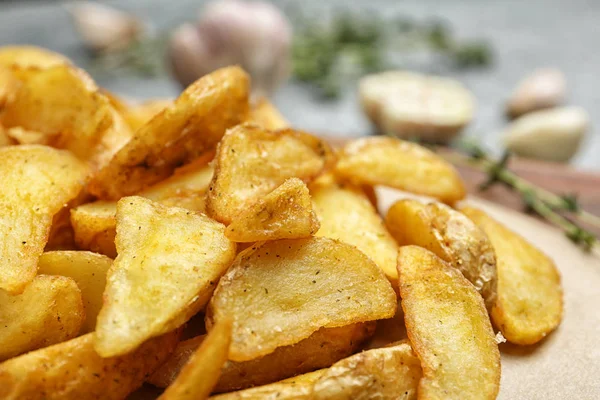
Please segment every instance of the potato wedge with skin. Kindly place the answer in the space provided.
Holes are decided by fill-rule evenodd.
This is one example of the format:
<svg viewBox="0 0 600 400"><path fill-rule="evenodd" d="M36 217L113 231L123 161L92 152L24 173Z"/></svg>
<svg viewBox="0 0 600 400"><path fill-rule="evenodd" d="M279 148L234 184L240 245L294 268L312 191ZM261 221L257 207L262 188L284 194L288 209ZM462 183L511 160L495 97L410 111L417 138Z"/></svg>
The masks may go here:
<svg viewBox="0 0 600 400"><path fill-rule="evenodd" d="M332 183L323 185L312 185L312 198L315 211L319 219L321 227L315 235L336 239L355 246L374 261L382 270L395 287L397 282L397 274L396 263L398 247L395 241L385 227L382 219L362 190L352 185Z"/></svg>
<svg viewBox="0 0 600 400"><path fill-rule="evenodd" d="M306 239L294 239L274 241L254 246L240 253L219 283L211 300L206 317L208 331L214 322L229 318L233 319L233 338L229 359L235 361L247 361L273 352L276 348L297 343L324 327L330 328L391 317L395 313L397 305L395 292L381 270L366 256L354 247L328 238L313 237Z"/></svg>
<svg viewBox="0 0 600 400"><path fill-rule="evenodd" d="M42 253L48 239L53 217L64 205L77 196L83 186L88 170L85 164L68 152L36 145L28 146L12 146L0 148L0 179L2 186L0 193L0 288L12 294L19 294L36 275L38 259Z"/></svg>
<svg viewBox="0 0 600 400"><path fill-rule="evenodd" d="M201 78L185 90L173 104L154 117L137 131L129 142L117 152L107 165L100 169L89 184L88 191L102 199L115 199L135 193L169 176L176 168L213 149L221 139L227 129L245 120L248 110L249 78L239 67L228 67L216 71Z"/></svg>
<svg viewBox="0 0 600 400"><path fill-rule="evenodd" d="M491 313L492 321L509 342L521 345L534 344L558 327L562 319L563 307L563 294L559 274L553 261L524 238L509 229L482 211L471 207L464 207L459 209L483 230L489 238L495 250L497 261L498 283L498 297Z"/></svg>
<svg viewBox="0 0 600 400"><path fill-rule="evenodd" d="M226 392L266 384L320 368L328 367L337 361L356 352L360 347L373 333L375 326L375 322L366 322L335 328L323 328L296 344L277 348L274 352L259 358L242 362L228 361L223 368L219 381L213 392ZM175 378L181 368L206 336L202 335L180 343L169 360L158 369L147 382L159 387L167 387Z"/></svg>
<svg viewBox="0 0 600 400"><path fill-rule="evenodd" d="M124 354L134 349L146 340L177 328L204 307L209 300L218 281L236 255L235 244L227 239L224 234L225 227L202 214L197 214L181 208L163 206L142 197L133 196L121 199L117 205L117 226L116 245L118 255L108 273L103 306L97 318L95 349L103 358Z"/></svg>
<svg viewBox="0 0 600 400"><path fill-rule="evenodd" d="M250 112L250 120L263 127L270 130L284 129L290 127L289 123L271 102L266 98L259 98L252 106Z"/></svg>
<svg viewBox="0 0 600 400"><path fill-rule="evenodd" d="M7 66L7 67L14 66L22 68L30 68L45 69L53 67L57 65L70 64L70 60L62 55L40 47L32 46L4 46L0 48L0 65Z"/></svg>
<svg viewBox="0 0 600 400"><path fill-rule="evenodd" d="M132 130L136 131L151 120L154 117L167 108L173 105L174 101L173 99L155 99L142 102L142 103L129 106L122 112L124 119Z"/></svg>
<svg viewBox="0 0 600 400"><path fill-rule="evenodd" d="M418 391L420 399L495 399L499 391L500 375L500 357L494 334L482 298L470 282L459 272L428 250L415 246L405 246L400 248L398 258L398 267L401 297L408 337L415 352L421 361L423 372Z"/></svg>
<svg viewBox="0 0 600 400"><path fill-rule="evenodd" d="M159 400L202 400L208 398L213 388L216 384L221 374L221 370L227 359L231 340L232 328L232 324L230 320L225 320L216 324L211 332L207 334L205 339L183 367L175 380L165 391L159 398Z"/></svg>
<svg viewBox="0 0 600 400"><path fill-rule="evenodd" d="M290 178L273 191L260 199L237 217L227 228L225 233L228 238L236 242L254 242L267 240L288 239L308 237L318 231L320 224L312 208L311 198L307 187L299 178Z"/></svg>
<svg viewBox="0 0 600 400"><path fill-rule="evenodd" d="M210 185L206 205L208 215L225 224L231 223L241 213L264 196L275 189L287 179L294 177L309 182L330 167L334 160L334 156L328 145L320 139L306 133L289 129L275 132L267 130L257 125L246 123L230 129L219 144L215 158L215 173Z"/></svg>
<svg viewBox="0 0 600 400"><path fill-rule="evenodd" d="M152 339L144 343L131 353L118 357L102 358L94 350L94 332L89 334L17 357L0 364L0 398L14 400L20 399L35 400L95 399L120 400L141 386L146 376L154 371L169 355L177 344L180 332L176 331Z"/></svg>
<svg viewBox="0 0 600 400"><path fill-rule="evenodd" d="M314 384L323 373L324 370L319 370L263 386L259 386L239 391L222 394L210 397L210 399L219 400L312 400L312 388Z"/></svg>
<svg viewBox="0 0 600 400"><path fill-rule="evenodd" d="M342 151L336 167L336 174L357 184L383 185L413 193L433 197L445 203L451 204L464 198L466 194L465 186L456 169L449 163L436 154L425 148L416 144L389 137L369 137L352 141L345 146Z"/></svg>
<svg viewBox="0 0 600 400"><path fill-rule="evenodd" d="M39 274L58 275L68 277L74 279L81 292L85 313L85 319L80 333L87 333L95 330L97 316L102 306L103 302L102 298L106 282L106 276L108 270L112 264L113 260L103 255L85 251L53 251L44 253L40 258L38 265Z"/></svg>
<svg viewBox="0 0 600 400"><path fill-rule="evenodd" d="M159 202L164 205L180 207L195 211L205 212L205 194L213 174L213 168L207 164L209 160L205 158L201 158L179 169L170 177L142 191L137 195ZM107 255L112 258L116 257L116 250L114 242L116 231L116 201L108 201L100 200L95 202L85 204L71 210L71 223L73 227L75 243L81 248Z"/></svg>
<svg viewBox="0 0 600 400"><path fill-rule="evenodd" d="M314 384L312 391L312 399L344 400L343 399L364 400L376 398L385 399L417 399L417 390L422 374L421 364L408 342L404 341L388 347L364 351L344 359L327 368Z"/></svg>
<svg viewBox="0 0 600 400"><path fill-rule="evenodd" d="M0 360L4 360L32 350L44 347L70 339L77 336L85 319L85 315L81 292L73 279L59 276L39 275L27 286L23 293L16 295L10 295L4 291L0 291Z"/></svg>
<svg viewBox="0 0 600 400"><path fill-rule="evenodd" d="M385 221L388 230L400 245L416 245L426 248L460 271L475 287L483 297L487 308L490 312L496 300L497 279L496 259L493 247L485 233L463 214L443 204L434 202L425 204L413 199L403 199L392 205L388 211Z"/></svg>

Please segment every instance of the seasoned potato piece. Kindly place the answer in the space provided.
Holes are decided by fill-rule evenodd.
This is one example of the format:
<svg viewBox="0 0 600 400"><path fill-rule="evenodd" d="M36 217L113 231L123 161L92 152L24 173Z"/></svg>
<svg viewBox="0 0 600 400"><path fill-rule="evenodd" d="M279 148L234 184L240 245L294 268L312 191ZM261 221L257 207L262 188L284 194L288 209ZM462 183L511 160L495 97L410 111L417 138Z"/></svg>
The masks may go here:
<svg viewBox="0 0 600 400"><path fill-rule="evenodd" d="M85 320L82 327L81 333L87 333L95 330L97 316L102 306L103 302L102 298L106 282L106 278L107 272L112 263L112 259L102 255L84 251L53 251L44 253L40 258L38 264L39 274L58 275L68 277L74 279L81 291L81 295L85 311Z"/></svg>
<svg viewBox="0 0 600 400"><path fill-rule="evenodd" d="M266 195L240 214L226 229L225 234L231 240L238 242L254 242L268 240L302 238L314 234L319 228L319 222L312 208L310 194L305 184L299 178L290 178L272 192Z"/></svg>
<svg viewBox="0 0 600 400"><path fill-rule="evenodd" d="M218 285L209 305L207 316L207 327L224 318L233 318L233 339L229 357L232 361L247 361L273 352L276 348L297 343L324 327L334 327L392 317L396 310L396 295L382 272L369 258L352 246L327 238L312 237L307 239L280 240L257 245L240 253Z"/></svg>
<svg viewBox="0 0 600 400"><path fill-rule="evenodd" d="M74 232L74 238L75 242L80 249L86 249L96 253L100 253L112 258L116 257L115 237L116 233L116 202L106 201L96 201L96 202L85 204L71 210L71 215L70 219Z"/></svg>
<svg viewBox="0 0 600 400"><path fill-rule="evenodd" d="M70 64L70 60L60 54L35 46L4 46L0 48L0 65L7 66L15 66L23 68L29 68L46 69L57 65Z"/></svg>
<svg viewBox="0 0 600 400"><path fill-rule="evenodd" d="M111 107L106 97L100 94L96 85L86 73L73 66L64 64L45 69L27 72L27 78L22 81L21 85L14 95L5 105L1 123L7 128L20 127L28 131L38 132L43 135L34 142L68 150L83 160L88 160L95 152L104 132L111 124Z"/></svg>
<svg viewBox="0 0 600 400"><path fill-rule="evenodd" d="M224 236L225 227L202 214L197 214L181 208L163 206L141 197L132 196L121 199L117 206L117 226L116 245L118 255L108 273L103 305L97 320L95 347L99 355L106 357L124 354L134 349L145 340L177 328L204 307L210 298L218 280L230 264L236 253L235 245Z"/></svg>
<svg viewBox="0 0 600 400"><path fill-rule="evenodd" d="M154 371L169 355L177 344L180 331L175 331L147 341L130 353L119 357L102 358L94 350L94 332L89 334L17 357L0 364L0 398L5 399L49 400L80 399L92 399L121 400L142 385L146 376Z"/></svg>
<svg viewBox="0 0 600 400"><path fill-rule="evenodd" d="M0 180L2 187L0 194L0 288L15 294L20 293L36 274L38 260L47 242L53 217L64 205L77 196L83 186L88 170L84 164L68 152L36 145L28 146L12 146L0 148Z"/></svg>
<svg viewBox="0 0 600 400"><path fill-rule="evenodd" d="M384 348L368 350L343 359L324 371L314 384L312 392L312 399L342 400L347 399L359 400L364 399L417 399L417 390L422 374L420 361L414 353L409 343L405 341Z"/></svg>
<svg viewBox="0 0 600 400"><path fill-rule="evenodd" d="M232 325L231 320L224 320L216 324L211 332L207 334L205 339L183 367L175 380L158 399L165 400L200 400L208 398L213 388L216 384L221 374L221 370L227 359L231 341Z"/></svg>
<svg viewBox="0 0 600 400"><path fill-rule="evenodd" d="M150 100L132 106L128 106L122 113L127 123L132 130L136 131L151 120L154 117L167 108L172 106L175 101L171 99L156 99Z"/></svg>
<svg viewBox="0 0 600 400"><path fill-rule="evenodd" d="M390 281L396 286L397 278L396 262L398 246L385 227L381 218L362 190L351 185L334 183L328 185L315 184L312 188L312 197L315 210L319 218L321 227L316 235L336 239L355 246L373 260L384 272Z"/></svg>
<svg viewBox="0 0 600 400"><path fill-rule="evenodd" d="M263 386L259 386L236 392L227 393L210 397L210 399L217 400L308 400L312 400L312 388L314 384L323 373L324 370L319 370L290 378L282 381Z"/></svg>
<svg viewBox="0 0 600 400"><path fill-rule="evenodd" d="M559 274L553 261L526 240L480 210L470 207L465 207L460 210L477 224L488 236L496 252L498 279L498 296L491 314L494 323L508 341L522 345L534 344L558 327L562 319L563 307L562 289Z"/></svg>
<svg viewBox="0 0 600 400"><path fill-rule="evenodd" d="M475 287L482 295L486 304L486 308L491 311L496 299L497 278L496 269L496 261L493 247L485 233L463 214L441 203L434 203L424 204L416 200L408 199L403 199L391 206L386 217L386 224L389 231L400 245L416 245L426 248L459 270Z"/></svg>
<svg viewBox="0 0 600 400"><path fill-rule="evenodd" d="M0 291L0 361L26 352L67 340L77 336L85 318L84 307L81 293L74 280L66 277L40 275L35 278L20 295L10 295L4 291Z"/></svg>
<svg viewBox="0 0 600 400"><path fill-rule="evenodd" d="M259 98L251 108L250 115L250 120L263 127L270 130L275 130L288 128L290 124L277 109L267 98Z"/></svg>
<svg viewBox="0 0 600 400"><path fill-rule="evenodd" d="M99 141L99 142L90 158L90 162L95 169L101 168L110 162L113 156L123 147L127 144L132 137L134 133L127 124L122 116L112 107L110 107L108 113L109 113L107 127L103 132Z"/></svg>
<svg viewBox="0 0 600 400"><path fill-rule="evenodd" d="M458 271L429 251L417 246L400 247L398 258L398 266L400 291L408 336L415 352L421 361L423 375L418 390L420 399L495 399L499 391L500 371L500 357L494 334L482 298L471 283Z"/></svg>
<svg viewBox="0 0 600 400"><path fill-rule="evenodd" d="M418 194L430 196L446 203L453 203L465 197L466 193L463 181L453 166L434 153L416 144L389 137L369 137L350 142L343 149L336 167L336 174L357 184L383 185Z"/></svg>
<svg viewBox="0 0 600 400"><path fill-rule="evenodd" d="M242 362L228 361L223 368L220 379L214 390L216 392L226 392L270 383L299 374L328 366L358 350L364 341L372 335L375 327L375 322L353 324L336 328L323 328L317 331L307 338L294 345L279 347L274 352L259 358ZM167 387L175 378L181 368L206 336L202 335L180 343L169 360L150 377L149 382L158 387Z"/></svg>
<svg viewBox="0 0 600 400"><path fill-rule="evenodd" d="M249 83L248 76L238 67L228 67L216 71L201 78L186 89L172 105L164 110L139 129L128 143L117 152L107 165L100 169L90 183L88 190L93 194L103 199L118 199L123 196L137 193L142 189L167 177L179 166L213 149L220 140L226 129L245 120L248 110L248 99Z"/></svg>
<svg viewBox="0 0 600 400"><path fill-rule="evenodd" d="M215 173L209 188L206 207L208 215L228 225L250 206L283 183L287 178L296 177L308 182L330 167L334 160L333 154L327 144L321 140L306 133L289 129L277 132L268 131L256 125L246 123L229 130L219 144L215 158Z"/></svg>

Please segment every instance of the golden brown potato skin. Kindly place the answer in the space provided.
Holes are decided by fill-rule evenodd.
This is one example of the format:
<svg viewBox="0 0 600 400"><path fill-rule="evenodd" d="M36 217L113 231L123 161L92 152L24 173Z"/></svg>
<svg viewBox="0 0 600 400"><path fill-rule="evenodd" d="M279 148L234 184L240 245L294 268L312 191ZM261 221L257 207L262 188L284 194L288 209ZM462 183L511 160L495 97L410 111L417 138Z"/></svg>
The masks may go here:
<svg viewBox="0 0 600 400"><path fill-rule="evenodd" d="M166 360L177 344L180 331L175 331L147 341L136 350L126 355L110 358L101 358L93 349L94 333L89 334L17 357L0 364L0 398L8 400L97 400L120 400L142 385L145 378Z"/></svg>

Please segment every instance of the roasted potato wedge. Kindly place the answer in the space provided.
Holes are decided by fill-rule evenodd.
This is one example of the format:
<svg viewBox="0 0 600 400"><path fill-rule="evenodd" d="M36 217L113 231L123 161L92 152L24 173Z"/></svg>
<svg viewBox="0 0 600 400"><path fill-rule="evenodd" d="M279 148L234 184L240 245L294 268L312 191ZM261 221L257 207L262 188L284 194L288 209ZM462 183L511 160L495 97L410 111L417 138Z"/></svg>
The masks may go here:
<svg viewBox="0 0 600 400"><path fill-rule="evenodd" d="M465 207L460 210L477 224L487 235L495 250L497 261L498 283L498 297L491 313L492 320L508 341L520 345L534 344L558 327L562 319L563 307L563 295L559 274L553 261L525 239L507 228L482 211L471 207Z"/></svg>
<svg viewBox="0 0 600 400"><path fill-rule="evenodd" d="M416 194L429 196L450 204L464 198L466 194L464 184L455 168L439 156L425 148L416 144L389 137L370 137L352 141L345 146L342 151L336 167L336 174L357 184L384 185Z"/></svg>
<svg viewBox="0 0 600 400"><path fill-rule="evenodd" d="M176 346L180 332L176 331L149 340L130 353L119 357L105 358L99 356L94 350L94 332L89 334L17 357L0 364L0 398L15 400L19 399L36 400L93 399L120 400L141 386L146 376L153 372L166 359Z"/></svg>
<svg viewBox="0 0 600 400"><path fill-rule="evenodd" d="M463 214L443 204L435 202L424 204L414 199L403 199L392 205L388 211L386 218L386 225L389 231L400 245L418 245L431 251L457 269L471 282L484 298L486 308L490 311L495 303L497 284L496 261L493 247L485 233Z"/></svg>
<svg viewBox="0 0 600 400"><path fill-rule="evenodd" d="M215 158L215 173L209 188L206 207L208 215L228 225L250 206L283 183L288 178L295 177L308 182L330 167L334 160L333 153L326 143L306 133L289 129L284 131L272 132L256 125L246 123L229 130L219 144Z"/></svg>
<svg viewBox="0 0 600 400"><path fill-rule="evenodd" d="M232 323L227 319L216 324L196 351L191 356L187 362L183 367L175 380L158 399L161 400L202 400L208 398L213 388L216 384L221 374L221 370L228 358L228 354L231 341L232 327Z"/></svg>
<svg viewBox="0 0 600 400"><path fill-rule="evenodd" d="M252 105L250 113L250 120L263 127L270 130L276 130L288 128L290 124L283 116L276 107L265 98L260 98Z"/></svg>
<svg viewBox="0 0 600 400"><path fill-rule="evenodd" d="M236 253L235 244L227 239L224 234L225 227L202 214L197 214L181 208L164 206L141 197L133 196L121 199L117 206L117 225L116 246L118 255L108 273L103 306L98 316L96 330L95 349L102 357L112 357L130 352L146 340L177 328L204 307L210 298L218 280L233 260Z"/></svg>
<svg viewBox="0 0 600 400"><path fill-rule="evenodd" d="M81 333L87 333L95 330L97 316L102 306L103 302L102 298L106 283L106 278L107 272L111 265L113 260L105 256L98 254L85 251L52 251L45 253L39 258L38 269L39 274L56 275L72 278L76 283L81 292L85 313L85 320L82 326Z"/></svg>
<svg viewBox="0 0 600 400"><path fill-rule="evenodd" d="M424 376L420 381L418 391L420 399L495 399L499 391L500 375L500 358L498 348L488 315L481 297L472 284L466 280L461 273L428 250L415 246L405 246L400 248L398 258L398 268L400 287L401 303L405 316L406 329L413 348L421 361Z"/></svg>
<svg viewBox="0 0 600 400"><path fill-rule="evenodd" d="M227 228L225 233L228 238L236 242L254 242L268 240L301 238L310 236L318 230L320 225L316 215L313 211L309 191L303 181L297 178L290 178L273 191L267 194L240 214Z"/></svg>
<svg viewBox="0 0 600 400"><path fill-rule="evenodd" d="M392 283L396 287L397 279L396 263L398 247L395 241L385 227L382 219L362 190L349 184L338 184L334 182L330 184L316 184L312 186L312 198L315 210L319 219L321 227L316 235L336 239L355 246L374 261L381 269Z"/></svg>
<svg viewBox="0 0 600 400"><path fill-rule="evenodd" d="M77 336L85 319L84 307L81 293L75 281L69 278L56 276L39 275L29 284L21 294L11 295L4 291L0 291L0 360L4 360L30 351L64 341Z"/></svg>
<svg viewBox="0 0 600 400"><path fill-rule="evenodd" d="M174 100L170 99L155 99L153 100L149 100L132 106L128 106L122 113L131 130L136 131L151 120L153 118L167 108L173 106Z"/></svg>
<svg viewBox="0 0 600 400"><path fill-rule="evenodd" d="M111 258L115 258L117 254L115 245L116 227L116 202L106 201L96 201L96 202L84 204L71 210L70 220L74 231L74 238L75 242L79 248L88 250L105 255Z"/></svg>
<svg viewBox="0 0 600 400"><path fill-rule="evenodd" d="M395 292L381 270L367 257L354 247L328 238L314 237L306 239L294 239L274 241L254 246L241 252L218 285L207 312L207 328L222 319L233 318L233 337L229 359L235 361L247 361L273 352L276 348L297 343L324 327L329 328L392 317L397 307Z"/></svg>
<svg viewBox="0 0 600 400"><path fill-rule="evenodd" d="M344 359L327 368L313 385L312 394L312 399L342 400L347 399L359 400L376 399L417 399L417 390L422 374L421 364L408 342L404 341L391 346L362 352Z"/></svg>
<svg viewBox="0 0 600 400"><path fill-rule="evenodd" d="M90 183L88 189L91 193L102 199L118 199L123 196L133 194L169 176L176 168L213 149L217 144L227 129L245 120L248 112L248 103L249 81L247 74L238 67L228 67L216 71L201 78L185 90L173 104L154 117L137 131L129 142L116 153L109 163L97 172Z"/></svg>
<svg viewBox="0 0 600 400"><path fill-rule="evenodd" d="M19 294L36 275L38 259L47 242L53 217L64 205L77 196L83 186L88 171L87 166L70 153L43 146L32 145L28 146L11 146L0 148L0 179L2 186L0 193L0 288L12 294Z"/></svg>
<svg viewBox="0 0 600 400"><path fill-rule="evenodd" d="M228 361L223 368L220 379L215 388L214 392L227 392L275 382L293 376L320 368L328 367L337 361L357 351L360 347L373 333L375 326L375 322L353 324L336 328L323 328L296 344L277 348L274 352L256 359L242 362ZM168 361L164 364L152 375L148 381L157 387L166 387L172 383L181 368L204 339L205 334L180 343Z"/></svg>
<svg viewBox="0 0 600 400"><path fill-rule="evenodd" d="M4 46L0 48L0 65L8 67L33 68L40 69L45 69L64 64L70 64L70 60L60 54L35 46Z"/></svg>

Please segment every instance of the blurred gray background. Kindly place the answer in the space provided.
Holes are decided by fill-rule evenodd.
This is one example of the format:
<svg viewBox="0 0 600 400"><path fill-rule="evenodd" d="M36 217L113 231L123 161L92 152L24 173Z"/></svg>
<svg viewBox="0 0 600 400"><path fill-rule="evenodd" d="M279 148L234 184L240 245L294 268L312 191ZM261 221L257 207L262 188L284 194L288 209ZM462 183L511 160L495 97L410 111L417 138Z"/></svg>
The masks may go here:
<svg viewBox="0 0 600 400"><path fill-rule="evenodd" d="M583 106L592 117L592 126L585 143L573 162L577 167L600 170L600 135L595 127L600 126L600 93L597 76L600 69L600 54L597 34L600 23L600 2L580 0L561 1L453 0L389 1L307 0L302 2L274 1L285 8L300 7L309 15L327 15L345 8L374 11L386 18L401 14L423 20L429 18L444 18L450 23L459 37L486 39L493 45L496 58L492 67L480 70L454 71L450 70L438 71L435 66L430 67L431 71L453 76L461 80L476 95L478 107L476 118L464 135L475 136L496 153L500 153L502 148L499 132L506 123L503 114L505 100L520 78L539 67L556 66L565 73L568 83L568 104ZM72 27L69 16L61 2L51 1L0 1L0 45L13 44L35 44L63 53L85 69L91 68L91 60ZM360 111L355 94L355 82L348 82L342 97L337 102L321 102L307 87L291 82L277 92L273 100L281 111L296 127L322 134L357 136L371 133L372 129ZM124 0L102 2L137 14L159 31L173 28L182 22L193 20L204 1L199 0ZM119 94L134 98L168 97L175 96L181 88L167 76L149 79L128 75L119 75L91 70L92 74L99 84Z"/></svg>

